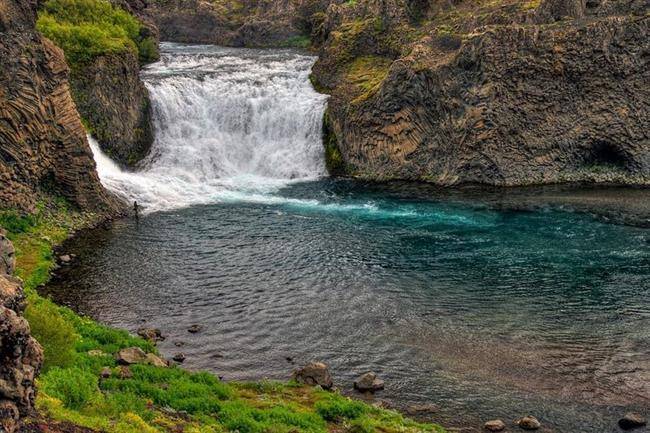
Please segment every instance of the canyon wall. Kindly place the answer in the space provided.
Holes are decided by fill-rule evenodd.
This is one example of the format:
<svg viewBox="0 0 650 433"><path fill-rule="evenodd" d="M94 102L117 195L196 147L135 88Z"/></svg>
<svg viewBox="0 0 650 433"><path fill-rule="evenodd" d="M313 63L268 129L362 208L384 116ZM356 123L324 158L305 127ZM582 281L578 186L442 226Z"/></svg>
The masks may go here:
<svg viewBox="0 0 650 433"><path fill-rule="evenodd" d="M359 10L359 5L331 5L321 31L322 49L312 77L317 86L331 94L328 119L330 151L340 172L362 178L423 180L443 185L477 183L508 186L572 181L648 184L650 180L650 46L648 3L639 1L599 1L545 0L539 5L514 2L444 5L431 3L419 7L420 16L413 18L408 2L378 2L378 9Z"/></svg>
<svg viewBox="0 0 650 433"><path fill-rule="evenodd" d="M86 139L86 135L70 93L68 78L69 71L62 51L35 31L36 3L25 0L0 0L0 184L0 207L33 211L36 204L43 196L53 194L64 196L72 203L83 209L104 212L114 212L119 206L116 200L100 184L96 171L94 160Z"/></svg>

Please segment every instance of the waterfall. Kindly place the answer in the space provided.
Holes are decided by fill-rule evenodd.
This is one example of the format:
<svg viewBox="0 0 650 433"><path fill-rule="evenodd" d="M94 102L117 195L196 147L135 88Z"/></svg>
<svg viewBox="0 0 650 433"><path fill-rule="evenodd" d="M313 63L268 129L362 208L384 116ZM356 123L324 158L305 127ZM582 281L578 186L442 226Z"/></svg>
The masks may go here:
<svg viewBox="0 0 650 433"><path fill-rule="evenodd" d="M101 153L95 141L90 139L100 178L105 186L129 201L137 200L148 212L188 206L194 204L247 199L254 201L273 200L272 193L291 182L314 179L325 175L320 126L327 97L314 91L307 79L315 58L289 50L255 50L171 44L163 44L161 60L145 69L142 76L150 93L153 110L155 138L151 153L135 172L124 171Z"/></svg>

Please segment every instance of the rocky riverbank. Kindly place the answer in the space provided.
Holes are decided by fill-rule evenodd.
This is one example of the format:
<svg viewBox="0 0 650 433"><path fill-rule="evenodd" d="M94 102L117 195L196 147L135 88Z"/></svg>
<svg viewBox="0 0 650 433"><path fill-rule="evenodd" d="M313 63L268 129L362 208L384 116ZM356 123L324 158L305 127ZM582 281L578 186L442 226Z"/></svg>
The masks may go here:
<svg viewBox="0 0 650 433"><path fill-rule="evenodd" d="M43 352L41 346L31 335L29 325L23 316L26 305L21 280L14 277L13 273L15 265L15 252L12 244L6 237L4 232L0 227L0 432L12 433L18 429L20 417L25 417L33 411L36 390L35 380L41 368L43 361Z"/></svg>

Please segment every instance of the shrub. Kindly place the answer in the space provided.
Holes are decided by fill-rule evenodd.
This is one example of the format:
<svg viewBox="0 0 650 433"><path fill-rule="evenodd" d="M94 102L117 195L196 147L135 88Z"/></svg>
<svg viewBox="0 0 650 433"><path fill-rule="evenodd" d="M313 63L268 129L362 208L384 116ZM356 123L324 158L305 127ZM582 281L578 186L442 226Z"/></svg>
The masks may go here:
<svg viewBox="0 0 650 433"><path fill-rule="evenodd" d="M66 367L72 364L75 359L75 352L74 347L78 337L73 327L64 317L60 312L60 308L47 299L34 297L30 297L30 301L25 312L25 317L29 322L32 334L43 347L44 351L44 363L43 370L46 371L53 367Z"/></svg>
<svg viewBox="0 0 650 433"><path fill-rule="evenodd" d="M363 403L345 398L340 396L332 396L332 397L318 401L315 405L316 412L324 419L328 421L335 421L343 419L355 419L357 418L366 412L367 408Z"/></svg>
<svg viewBox="0 0 650 433"><path fill-rule="evenodd" d="M157 59L157 48L153 39L149 37L141 38L142 26L138 20L129 13L105 0L47 0L38 16L37 29L63 49L68 63L73 70L77 69L97 56L129 50L137 54L141 61L151 61Z"/></svg>
<svg viewBox="0 0 650 433"><path fill-rule="evenodd" d="M90 402L92 398L98 396L97 376L87 371L77 367L65 368L53 367L46 374L42 376L39 382L41 388L45 393L62 401L66 407L73 409L80 409Z"/></svg>

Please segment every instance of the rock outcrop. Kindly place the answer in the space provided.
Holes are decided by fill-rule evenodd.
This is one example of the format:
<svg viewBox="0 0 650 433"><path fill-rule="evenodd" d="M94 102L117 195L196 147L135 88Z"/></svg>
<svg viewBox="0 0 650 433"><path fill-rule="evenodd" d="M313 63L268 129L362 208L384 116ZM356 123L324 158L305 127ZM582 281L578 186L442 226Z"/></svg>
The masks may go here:
<svg viewBox="0 0 650 433"><path fill-rule="evenodd" d="M650 184L650 37L647 1L611 0L581 2L577 0L544 0L541 4L505 1L480 4L467 1L448 3L425 2L415 9L409 0L387 0L379 2L363 1L329 6L326 19L313 37L322 41L319 59L313 70L313 80L319 89L331 94L328 116L327 158L335 158L338 171L361 178L422 180L442 185L477 183L503 186L574 181ZM421 16L412 15L417 8Z"/></svg>
<svg viewBox="0 0 650 433"><path fill-rule="evenodd" d="M132 166L147 155L153 142L152 115L148 91L139 77L140 67L137 55L130 50L96 57L81 69L73 71L70 80L74 99L79 113L86 122L102 150L118 162Z"/></svg>
<svg viewBox="0 0 650 433"><path fill-rule="evenodd" d="M36 203L43 194L56 194L64 196L72 203L86 210L113 211L118 207L117 202L100 184L92 154L88 145L85 132L71 96L68 81L68 71L62 51L34 30L36 3L24 0L0 0L0 185L0 207L11 207L33 212Z"/></svg>
<svg viewBox="0 0 650 433"><path fill-rule="evenodd" d="M18 427L20 418L27 415L32 411L35 397L35 378L41 368L43 360L43 351L39 344L30 334L30 326L22 316L25 306L23 291L19 280L7 274L0 274L0 431L9 433L13 433ZM4 256L8 244L0 242L0 256Z"/></svg>

